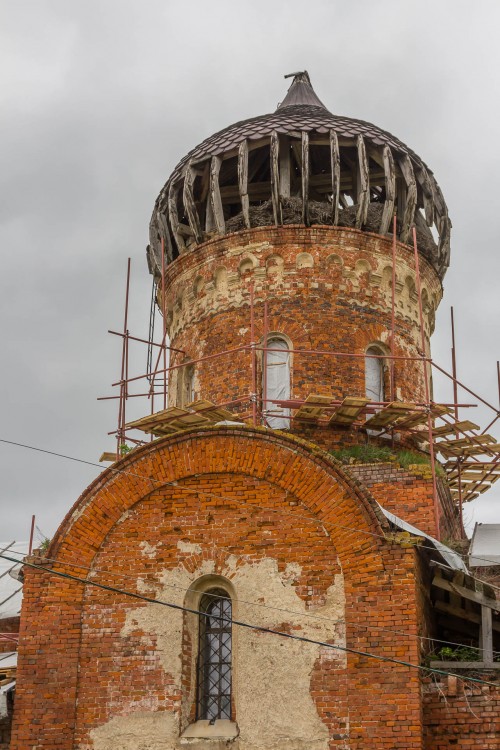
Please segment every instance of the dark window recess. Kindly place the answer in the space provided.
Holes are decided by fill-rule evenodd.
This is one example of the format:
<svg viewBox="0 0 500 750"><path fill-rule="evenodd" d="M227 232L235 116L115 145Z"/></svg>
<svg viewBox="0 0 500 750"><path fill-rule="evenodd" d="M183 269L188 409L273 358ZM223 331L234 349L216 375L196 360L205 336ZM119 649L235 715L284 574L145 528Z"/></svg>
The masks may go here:
<svg viewBox="0 0 500 750"><path fill-rule="evenodd" d="M232 609L231 599L223 589L211 589L202 596L200 603L198 670L197 720L231 719L231 673L232 635L231 631Z"/></svg>

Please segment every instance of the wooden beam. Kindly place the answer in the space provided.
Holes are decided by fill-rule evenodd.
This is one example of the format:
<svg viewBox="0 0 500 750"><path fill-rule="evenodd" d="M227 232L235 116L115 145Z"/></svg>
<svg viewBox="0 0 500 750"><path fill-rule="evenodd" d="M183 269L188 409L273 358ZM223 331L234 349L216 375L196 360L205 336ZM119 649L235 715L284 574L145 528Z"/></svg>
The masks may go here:
<svg viewBox="0 0 500 750"><path fill-rule="evenodd" d="M498 609L500 603L495 599L490 599L482 594L459 585L437 575L433 578L432 585L452 593L458 593L464 598L491 609Z"/></svg>
<svg viewBox="0 0 500 750"><path fill-rule="evenodd" d="M271 194L273 209L274 224L277 226L282 223L280 198L279 191L279 139L276 131L272 131L270 145L270 163L271 185Z"/></svg>
<svg viewBox="0 0 500 750"><path fill-rule="evenodd" d="M424 165L420 164L415 173L422 190L425 218L427 226L431 227L434 222L434 193L431 179Z"/></svg>
<svg viewBox="0 0 500 750"><path fill-rule="evenodd" d="M440 218L438 229L439 233L438 251L438 255L441 267L447 268L449 264L450 254L450 246L451 222L447 214Z"/></svg>
<svg viewBox="0 0 500 750"><path fill-rule="evenodd" d="M279 159L279 187L280 199L285 198L289 198L291 194L291 169L290 146L288 137L282 135L280 136Z"/></svg>
<svg viewBox="0 0 500 750"><path fill-rule="evenodd" d="M337 134L332 128L330 131L330 149L331 171L332 204L332 220L334 225L338 225L339 213L339 203L340 181L340 154Z"/></svg>
<svg viewBox="0 0 500 750"><path fill-rule="evenodd" d="M196 174L189 162L184 173L183 200L190 227L193 232L195 239L198 244L202 242L202 231L194 197L194 183L196 176Z"/></svg>
<svg viewBox="0 0 500 750"><path fill-rule="evenodd" d="M173 251L172 242L167 220L165 216L162 211L157 210L157 217L158 225L160 232L160 236L164 239L165 247L165 252L167 261L171 262L173 259ZM161 258L161 251L160 256Z"/></svg>
<svg viewBox="0 0 500 750"><path fill-rule="evenodd" d="M483 663L490 666L494 663L493 654L493 640L492 617L492 611L489 607L481 606L481 646Z"/></svg>
<svg viewBox="0 0 500 750"><path fill-rule="evenodd" d="M239 144L238 153L238 187L245 227L250 228L249 204L248 189L248 143L246 139Z"/></svg>
<svg viewBox="0 0 500 750"><path fill-rule="evenodd" d="M210 203L214 222L216 230L219 234L225 234L225 223L219 184L219 176L222 160L219 156L212 156L210 170Z"/></svg>
<svg viewBox="0 0 500 750"><path fill-rule="evenodd" d="M491 669L500 669L500 663L496 662L491 665L487 665L483 662L477 661L479 662L451 661L431 661L430 664L431 668L448 669L456 670L459 669L472 669L476 670Z"/></svg>
<svg viewBox="0 0 500 750"><path fill-rule="evenodd" d="M178 186L176 186L172 183L170 186L168 196L168 215L174 238L178 248L179 254L185 253L186 248L186 244L183 236L180 231L180 224L177 207L177 200Z"/></svg>
<svg viewBox="0 0 500 750"><path fill-rule="evenodd" d="M398 162L406 184L406 190L405 203L400 238L403 243L407 243L414 220L414 216L417 203L417 186L411 160L408 154L405 154Z"/></svg>
<svg viewBox="0 0 500 750"><path fill-rule="evenodd" d="M370 201L369 172L368 161L364 140L361 134L357 138L357 149L358 153L357 168L357 190L356 194L358 206L356 217L355 228L360 229L366 223L368 208Z"/></svg>
<svg viewBox="0 0 500 750"><path fill-rule="evenodd" d="M302 167L301 171L302 183L302 224L309 225L308 197L309 191L309 136L308 132L302 132L301 137L301 149L302 161L301 165Z"/></svg>
<svg viewBox="0 0 500 750"><path fill-rule="evenodd" d="M385 175L385 185L386 197L380 225L379 229L379 233L384 235L387 234L393 218L396 192L396 181L394 161L390 147L386 145L383 151L383 159Z"/></svg>

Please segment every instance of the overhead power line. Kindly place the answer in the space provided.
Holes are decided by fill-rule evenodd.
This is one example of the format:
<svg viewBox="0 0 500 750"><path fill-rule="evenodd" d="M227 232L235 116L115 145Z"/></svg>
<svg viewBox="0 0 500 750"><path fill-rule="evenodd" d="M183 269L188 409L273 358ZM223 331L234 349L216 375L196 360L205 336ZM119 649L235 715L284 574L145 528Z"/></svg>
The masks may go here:
<svg viewBox="0 0 500 750"><path fill-rule="evenodd" d="M249 507L272 512L278 512L282 515L286 515L296 519L303 519L323 525L323 521L312 516L303 516L280 509L266 508L250 503L246 503L240 499L201 491L179 485L178 480L174 480L167 482L160 481L150 476L146 476L134 472L129 469L119 469L111 466L106 469L116 474L134 477L147 481L158 486L174 486L176 490L191 494L199 495L246 505ZM45 449L0 438L0 442L35 451L98 468L102 471L103 469L100 463L94 462ZM334 523L329 521L330 526L367 535L387 541L387 536L365 530ZM498 561L476 556L474 558L498 566ZM436 551L435 547L421 543L418 548ZM452 550L454 554L466 560L468 556ZM499 588L490 584L495 588Z"/></svg>
<svg viewBox="0 0 500 750"><path fill-rule="evenodd" d="M352 648L293 634L254 624L241 620L231 619L232 625L288 639L373 659L379 661L391 663L421 671L455 677L459 679L493 687L499 687L496 683L469 676L460 675L448 671L421 665L387 656L380 655ZM89 579L85 579L66 573L25 562L25 565L40 572L44 572L50 575L74 581L83 585L89 585L102 590L118 594L149 603L167 607L179 611L201 616L207 614L197 609L157 599L97 582ZM16 563L16 560L1 553L0 557ZM215 616L222 620L227 618Z"/></svg>
<svg viewBox="0 0 500 750"><path fill-rule="evenodd" d="M149 476L145 476L134 472L129 469L121 469L111 466L106 469L116 474L134 477L147 481L156 486L173 486L179 491L200 496L213 498L242 504L252 508L264 510L268 512L278 512L282 515L286 515L296 519L303 519L323 525L323 521L312 516L303 516L280 509L266 508L253 504L245 502L238 498L209 493L179 485L178 480L173 480L169 482L164 482ZM8 444L91 466L98 468L102 471L103 467L98 463L22 443L0 438L0 443ZM366 535L387 541L387 536L363 529L350 527L329 521L330 526ZM498 566L498 561L476 556L474 558ZM418 548L435 552L437 548L421 543ZM454 554L466 561L468 556L452 550ZM493 588L499 588L490 584Z"/></svg>
<svg viewBox="0 0 500 750"><path fill-rule="evenodd" d="M377 625L367 621L365 625L349 622L349 626L359 630L375 630L402 637L437 643L449 646L462 647L464 643L453 642L439 638L414 634ZM347 622L345 618L330 618L310 612L301 612L258 602L249 601L244 599L227 597L231 601L246 605L312 619L330 623L334 625ZM97 567L88 567L80 564L68 562L67 560L62 561L55 558L43 557L43 561L57 564L85 571L87 573L99 573L116 578L137 580L137 576L114 571L104 570ZM198 591L197 589L163 582L163 586L181 591L185 594ZM9 554L19 555L23 557L27 555L27 552L9 551ZM245 559L247 555L238 555L231 551L231 554L241 560ZM205 595L221 598L220 594L211 594L207 591ZM493 651L494 655L500 654L500 651ZM218 545L217 549L227 549ZM24 564L21 558L19 565Z"/></svg>

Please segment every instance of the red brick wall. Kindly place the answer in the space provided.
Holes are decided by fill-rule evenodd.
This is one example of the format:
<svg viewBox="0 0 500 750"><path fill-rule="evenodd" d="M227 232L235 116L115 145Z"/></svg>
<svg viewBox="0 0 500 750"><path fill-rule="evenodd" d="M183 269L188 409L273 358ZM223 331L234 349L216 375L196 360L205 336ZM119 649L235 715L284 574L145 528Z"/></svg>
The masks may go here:
<svg viewBox="0 0 500 750"><path fill-rule="evenodd" d="M489 750L498 750L500 739L500 684L498 684L498 673L481 672L477 676L481 679L491 682L497 682L497 687L477 685L451 677L428 681L424 686L424 710L425 750Z"/></svg>
<svg viewBox="0 0 500 750"><path fill-rule="evenodd" d="M387 238L355 230L335 227L285 227L273 229L267 227L238 233L204 243L193 252L180 257L168 268L166 279L167 320L172 346L185 351L188 358L195 359L250 343L250 286L255 287L255 339L261 342L264 329L263 301L268 300L268 331L288 335L294 349L331 350L362 355L371 343L382 342L387 348L390 344L391 316L391 241ZM294 352L292 364L292 398L304 398L311 393L327 393L338 399L347 395L365 396L364 358L312 356ZM196 364L196 390L199 398L209 398L219 403L238 399L252 393L250 352L240 352ZM413 288L415 281L413 254L406 245L397 244L396 320L396 355L417 357L421 346L417 298ZM400 400L417 401L424 399L422 363L398 361L395 368L396 395ZM441 287L436 273L422 258L421 267L427 339L433 329L435 311L441 296ZM170 404L177 401L177 371L173 371ZM181 364L186 357L175 352L171 364ZM237 408L241 411L249 411L249 401ZM257 394L261 395L260 359Z"/></svg>
<svg viewBox="0 0 500 750"><path fill-rule="evenodd" d="M367 487L381 505L386 509L430 535L444 540L460 537L460 523L457 509L453 505L445 486L439 477L438 482L438 500L439 536L436 531L432 474L430 466L423 464L414 466L410 469L406 470L395 464L360 464L350 467L351 474Z"/></svg>
<svg viewBox="0 0 500 750"><path fill-rule="evenodd" d="M157 570L195 571L204 560L228 574L230 560L257 562L271 555L283 569L290 563L299 563L301 574L295 585L297 596L310 607L322 601L333 572L344 575L347 646L357 650L417 663L419 656L415 549L404 549L382 538L387 525L369 493L323 452L292 437L248 428L207 430L183 434L148 445L122 459L117 466L123 473L106 470L87 490L64 521L47 554L60 560L54 569L75 573L94 566L93 579L154 595L158 590ZM172 712L179 716L183 691L189 682L189 670L184 671L184 684L177 684L162 667L155 636L139 625L124 632L125 619L137 610L138 617L145 604L25 568L25 600L22 618L18 691L12 750L85 747L91 731L111 718L139 711ZM407 750L422 748L421 703L419 673L406 667L350 653L346 661L321 654L311 674L310 691L321 719L330 731L330 750L345 748L347 735L351 750L363 750L367 747ZM276 628L287 629L287 614L276 612ZM195 553L185 555L177 542L197 545ZM334 641L342 634L333 627L331 637ZM394 631L407 633L409 638L394 635Z"/></svg>

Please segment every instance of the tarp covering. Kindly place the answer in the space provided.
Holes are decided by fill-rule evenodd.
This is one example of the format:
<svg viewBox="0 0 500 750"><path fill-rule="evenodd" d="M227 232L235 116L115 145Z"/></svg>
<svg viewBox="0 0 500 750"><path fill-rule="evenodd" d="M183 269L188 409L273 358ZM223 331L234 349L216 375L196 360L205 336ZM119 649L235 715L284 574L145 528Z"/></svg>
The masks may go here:
<svg viewBox="0 0 500 750"><path fill-rule="evenodd" d="M450 568L468 573L467 567L459 555L451 549L423 531L401 519L394 514L383 508L379 503L379 506L386 517L393 525L416 536L420 536L425 538L430 541L432 545L440 554Z"/></svg>
<svg viewBox="0 0 500 750"><path fill-rule="evenodd" d="M19 566L9 560L6 560L0 557L0 620L18 616L20 614L22 598L22 584L11 576ZM19 559L20 564L23 558L28 552L28 542L0 542L0 551L12 558Z"/></svg>
<svg viewBox="0 0 500 750"><path fill-rule="evenodd" d="M469 563L471 567L487 567L496 565L500 565L500 524L488 524L476 523L471 541L469 553Z"/></svg>
<svg viewBox="0 0 500 750"><path fill-rule="evenodd" d="M277 351L266 351L266 384L267 400L286 400L290 399L290 354L287 343L281 338L268 339L267 346ZM286 429L290 427L290 419L285 417L290 416L290 410L282 408L274 404L268 403L265 406L266 410L271 413L267 418L267 422L268 426L274 429Z"/></svg>

